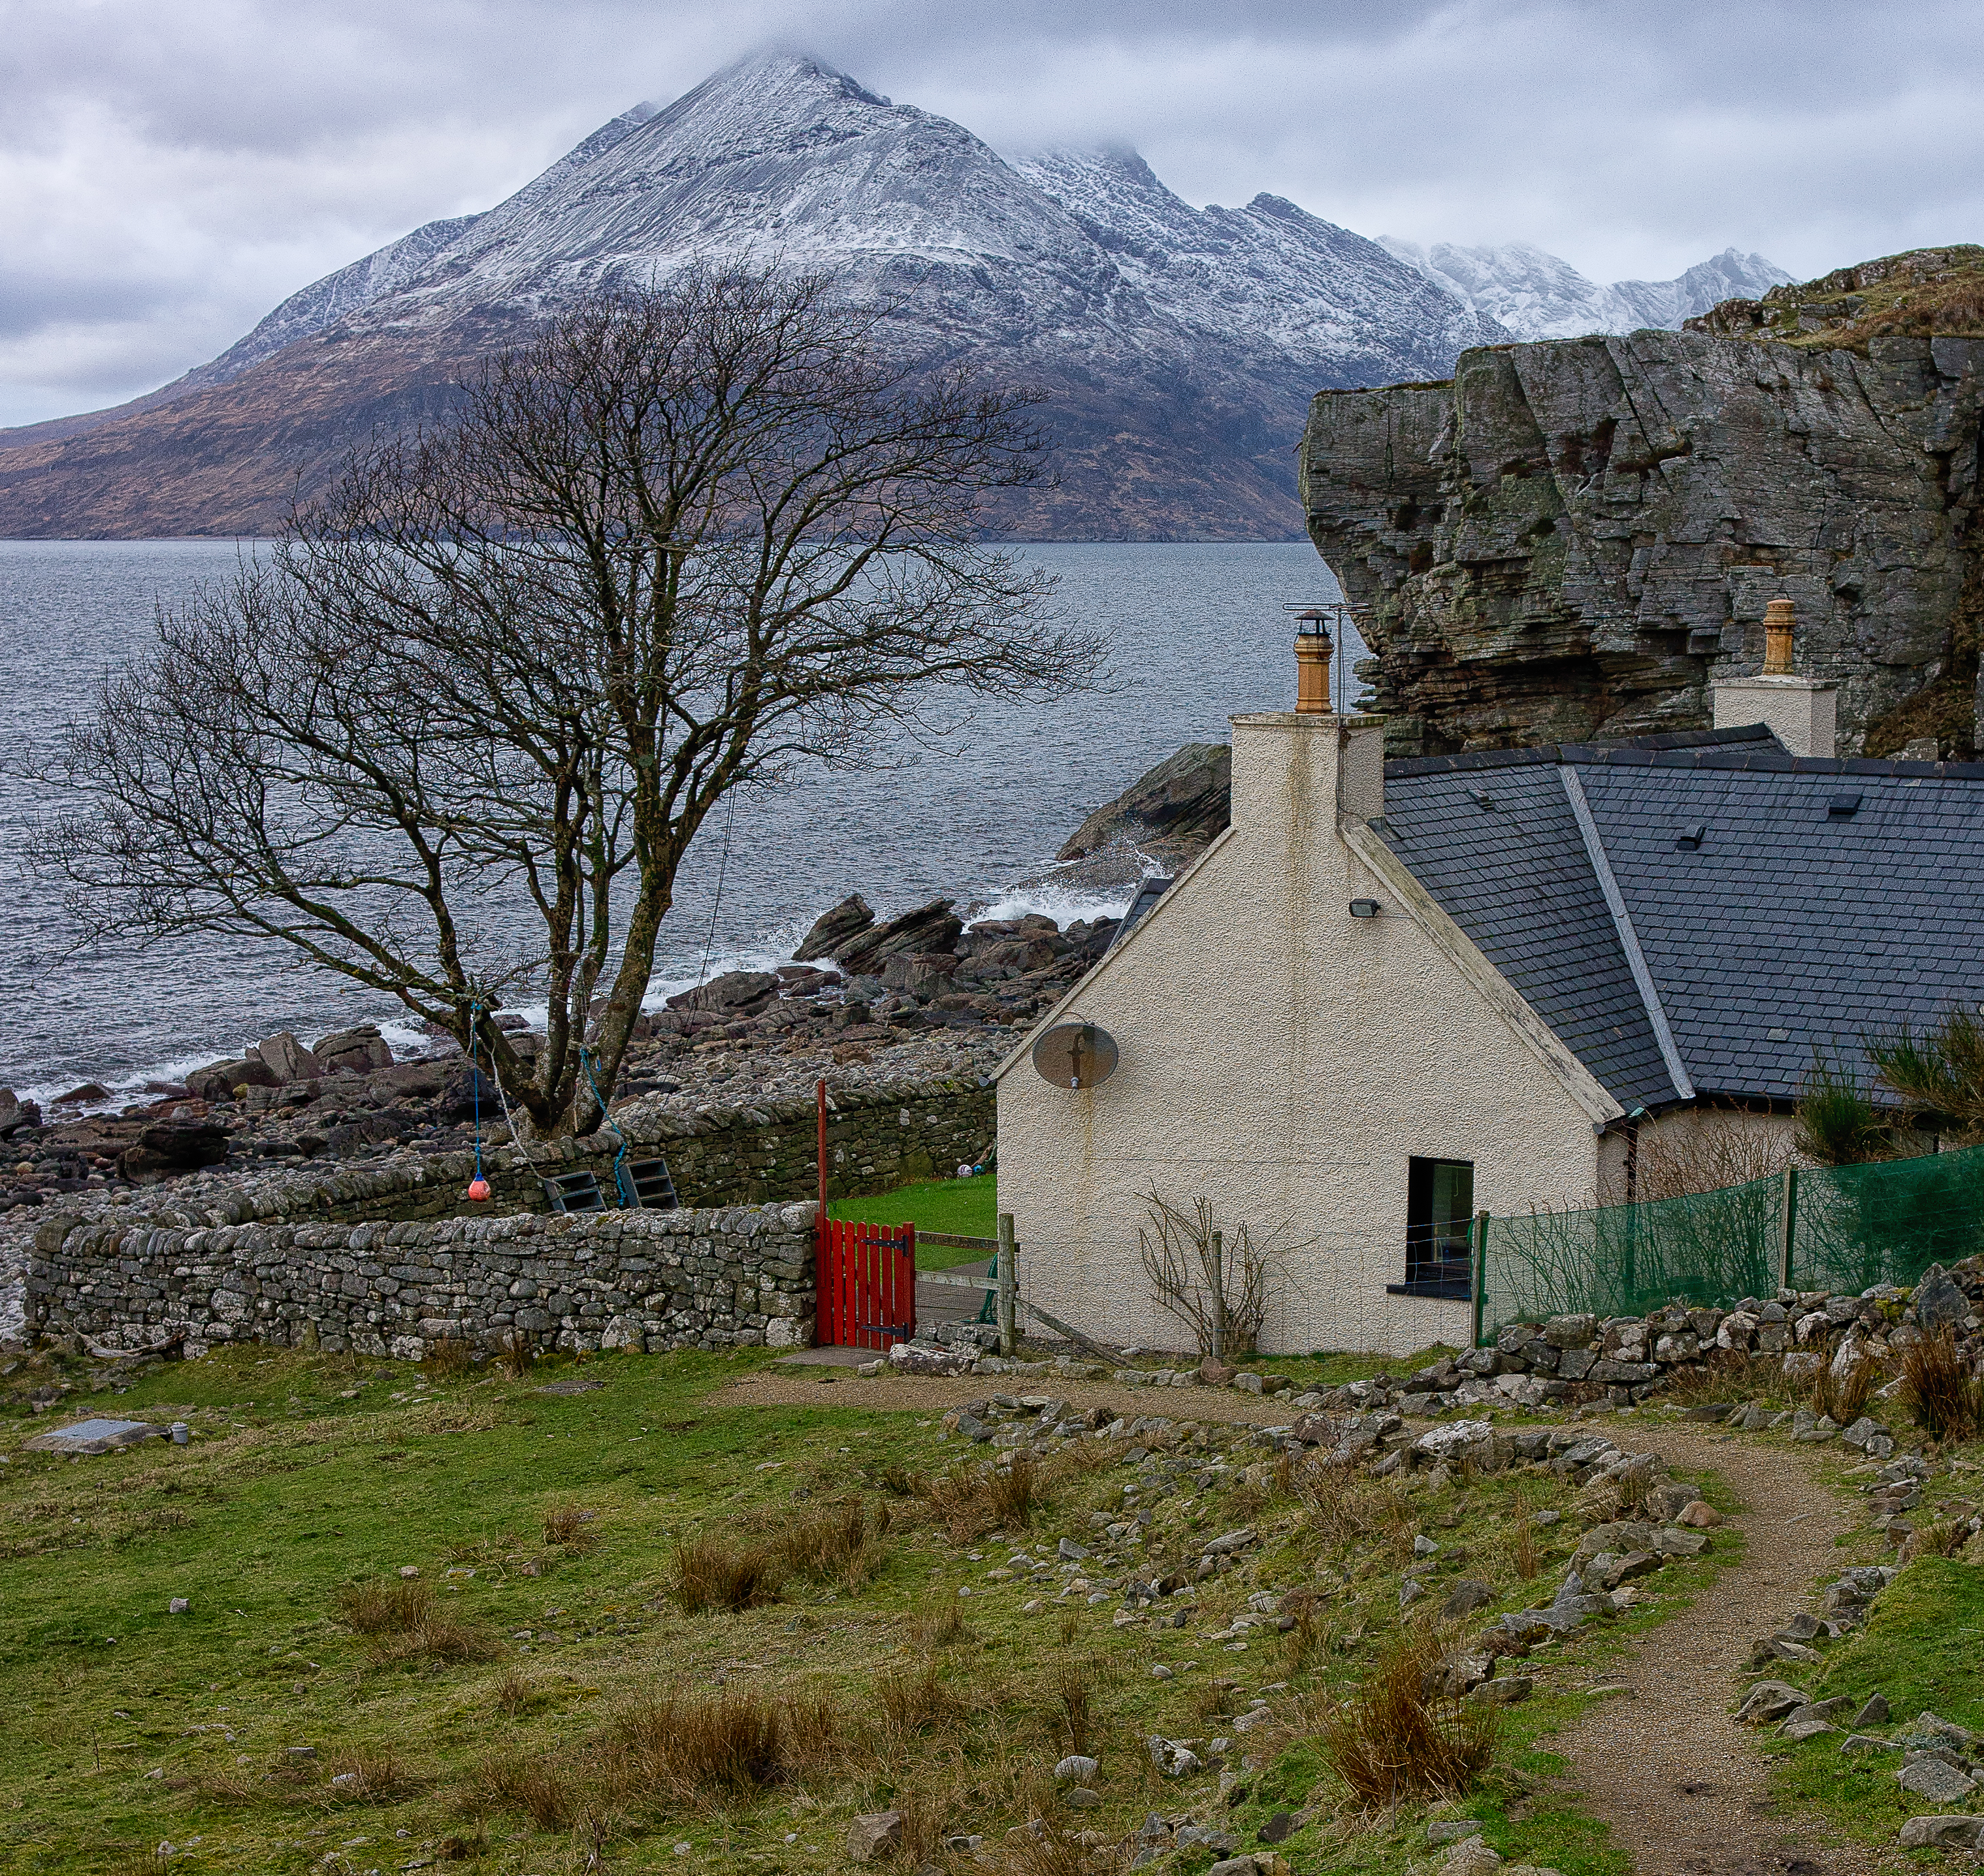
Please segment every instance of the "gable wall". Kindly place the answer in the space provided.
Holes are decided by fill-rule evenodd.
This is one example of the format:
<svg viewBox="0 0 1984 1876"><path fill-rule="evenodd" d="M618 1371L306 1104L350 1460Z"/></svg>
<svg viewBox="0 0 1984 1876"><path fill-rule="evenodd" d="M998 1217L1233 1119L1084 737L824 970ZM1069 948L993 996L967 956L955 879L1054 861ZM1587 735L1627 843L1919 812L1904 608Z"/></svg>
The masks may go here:
<svg viewBox="0 0 1984 1876"><path fill-rule="evenodd" d="M1593 1118L1346 846L1336 831L1339 724L1330 717L1236 719L1234 824L1052 1020L1092 1020L1115 1038L1120 1066L1101 1088L1076 1092L1048 1086L1023 1056L1004 1072L999 1096L1000 1205L1017 1220L1020 1290L1075 1324L1120 1344L1188 1348L1189 1332L1156 1307L1138 1252L1143 1196L1153 1186L1176 1204L1208 1195L1224 1230L1279 1233L1292 1250L1282 1297L1262 1338L1265 1350L1369 1349L1397 1353L1470 1338L1472 1312L1463 1303L1386 1295L1403 1274L1408 1156L1417 1154L1474 1160L1476 1206L1499 1211L1592 1201L1597 1161ZM1361 896L1381 901L1378 918L1353 920L1347 902Z"/></svg>

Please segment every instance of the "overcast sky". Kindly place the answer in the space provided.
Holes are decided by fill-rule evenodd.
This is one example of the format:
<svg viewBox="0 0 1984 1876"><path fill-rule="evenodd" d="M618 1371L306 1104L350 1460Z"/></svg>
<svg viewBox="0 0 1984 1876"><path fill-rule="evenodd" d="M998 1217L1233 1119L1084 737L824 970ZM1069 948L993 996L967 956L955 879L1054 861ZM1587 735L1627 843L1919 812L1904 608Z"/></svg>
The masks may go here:
<svg viewBox="0 0 1984 1876"><path fill-rule="evenodd" d="M164 382L224 348L286 294L425 220L489 206L601 122L643 97L665 102L736 56L769 43L813 52L893 97L954 118L1004 150L1064 141L1131 143L1192 203L1238 203L1265 189L1361 233L1470 243L1528 240L1600 279L1666 277L1729 244L1764 253L1801 278L1855 259L1984 234L1984 109L1979 109L1984 10L1971 0L1530 3L1356 0L0 0L0 425L104 406Z"/></svg>

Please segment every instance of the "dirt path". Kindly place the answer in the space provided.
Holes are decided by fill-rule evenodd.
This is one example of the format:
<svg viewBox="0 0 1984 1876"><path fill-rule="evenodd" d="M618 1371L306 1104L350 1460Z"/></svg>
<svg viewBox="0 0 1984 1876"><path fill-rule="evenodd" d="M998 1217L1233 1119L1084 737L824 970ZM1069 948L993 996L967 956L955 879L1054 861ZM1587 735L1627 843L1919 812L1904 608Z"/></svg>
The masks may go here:
<svg viewBox="0 0 1984 1876"><path fill-rule="evenodd" d="M1800 1457L1724 1435L1664 1428L1647 1441L1680 1472L1714 1471L1744 1507L1734 1520L1747 1536L1746 1557L1681 1613L1638 1639L1629 1659L1607 1677L1632 1687L1635 1697L1605 1702L1553 1743L1569 1760L1587 1807L1611 1824L1615 1841L1632 1854L1636 1876L1854 1876L1878 1867L1868 1853L1854 1847L1817 1848L1768 1811L1768 1760L1730 1715L1738 1693L1757 1675L1744 1666L1751 1643L1814 1602L1813 1580L1841 1562L1832 1539L1854 1524L1854 1510L1818 1483Z"/></svg>
<svg viewBox="0 0 1984 1876"><path fill-rule="evenodd" d="M1287 1396L1264 1398L1227 1388L1135 1387L1108 1383L1057 1383L1048 1375L929 1377L889 1375L863 1378L850 1369L774 1365L712 1392L709 1402L716 1406L847 1406L940 1416L953 1407L1000 1392L1050 1394L1081 1410L1104 1405L1130 1418L1144 1416L1264 1425L1288 1425L1302 1416Z"/></svg>

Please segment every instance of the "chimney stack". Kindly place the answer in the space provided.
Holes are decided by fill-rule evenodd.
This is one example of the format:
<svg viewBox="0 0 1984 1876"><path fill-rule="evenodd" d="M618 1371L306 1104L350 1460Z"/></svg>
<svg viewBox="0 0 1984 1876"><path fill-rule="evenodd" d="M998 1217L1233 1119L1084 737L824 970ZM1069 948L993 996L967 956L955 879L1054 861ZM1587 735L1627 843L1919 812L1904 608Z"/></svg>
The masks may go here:
<svg viewBox="0 0 1984 1876"><path fill-rule="evenodd" d="M1296 614L1298 636L1295 643L1298 682L1295 713L1300 715L1326 715L1330 713L1329 666L1333 646L1325 626L1325 615L1317 609L1309 609Z"/></svg>
<svg viewBox="0 0 1984 1876"><path fill-rule="evenodd" d="M1832 757L1836 753L1837 686L1793 674L1791 661L1796 612L1791 599L1780 597L1767 602L1764 619L1765 656L1760 674L1724 680L1711 686L1714 724L1717 729L1760 724L1770 729L1792 756Z"/></svg>
<svg viewBox="0 0 1984 1876"><path fill-rule="evenodd" d="M1793 602L1788 598L1776 598L1767 602L1764 616L1765 650L1761 673L1767 676L1791 676L1792 672L1791 653L1795 616Z"/></svg>

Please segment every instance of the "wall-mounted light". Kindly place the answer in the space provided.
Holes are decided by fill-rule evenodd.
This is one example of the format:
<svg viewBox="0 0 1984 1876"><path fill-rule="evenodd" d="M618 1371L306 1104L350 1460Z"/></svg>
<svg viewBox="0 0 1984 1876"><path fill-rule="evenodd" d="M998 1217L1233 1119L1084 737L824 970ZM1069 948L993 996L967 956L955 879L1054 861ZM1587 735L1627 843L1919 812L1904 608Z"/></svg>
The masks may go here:
<svg viewBox="0 0 1984 1876"><path fill-rule="evenodd" d="M1380 908L1378 901L1368 898L1361 898L1349 901L1349 910L1353 918L1371 918L1377 916Z"/></svg>

